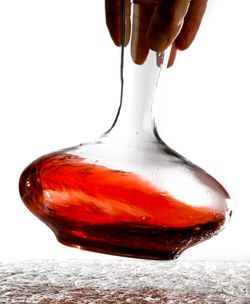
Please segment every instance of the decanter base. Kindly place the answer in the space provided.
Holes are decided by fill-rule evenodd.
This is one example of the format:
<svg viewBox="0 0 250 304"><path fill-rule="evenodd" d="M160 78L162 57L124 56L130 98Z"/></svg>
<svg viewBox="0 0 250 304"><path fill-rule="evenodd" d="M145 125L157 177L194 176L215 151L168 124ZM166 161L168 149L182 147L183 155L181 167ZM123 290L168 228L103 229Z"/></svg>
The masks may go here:
<svg viewBox="0 0 250 304"><path fill-rule="evenodd" d="M220 228L224 224L217 222L212 222L190 228L182 229L159 229L159 227L133 227L130 225L116 225L109 226L105 225L93 226L85 226L82 231L65 231L55 232L57 238L59 242L65 245L89 251L113 255L143 259L164 260L170 260L178 258L179 256L185 249L213 236L216 230L219 232Z"/></svg>

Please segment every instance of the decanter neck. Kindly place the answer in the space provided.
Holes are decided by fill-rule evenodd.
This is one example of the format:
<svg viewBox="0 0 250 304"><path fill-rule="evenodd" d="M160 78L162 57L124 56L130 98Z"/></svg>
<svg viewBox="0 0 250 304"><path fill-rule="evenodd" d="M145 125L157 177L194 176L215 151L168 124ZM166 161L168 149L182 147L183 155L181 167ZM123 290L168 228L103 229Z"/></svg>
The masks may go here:
<svg viewBox="0 0 250 304"><path fill-rule="evenodd" d="M136 64L133 62L128 48L124 48L124 53L121 65L121 77L122 81L121 94L121 103L115 120L110 130L104 134L111 136L119 137L123 140L134 140L132 139L141 140L155 140L153 117L152 116L153 101L157 84L161 69L161 65L164 55L150 51L145 62L141 65Z"/></svg>

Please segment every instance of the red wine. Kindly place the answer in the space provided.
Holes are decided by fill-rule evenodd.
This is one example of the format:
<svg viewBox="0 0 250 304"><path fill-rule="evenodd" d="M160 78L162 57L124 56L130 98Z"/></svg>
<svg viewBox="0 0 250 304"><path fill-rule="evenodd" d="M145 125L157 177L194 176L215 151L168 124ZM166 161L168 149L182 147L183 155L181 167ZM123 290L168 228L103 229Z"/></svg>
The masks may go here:
<svg viewBox="0 0 250 304"><path fill-rule="evenodd" d="M82 158L63 152L57 152L45 156L37 160L25 169L20 178L20 193L23 201L29 209L52 229L60 242L70 246L103 253L140 258L161 259L174 259L185 249L199 242L209 238L221 230L225 221L225 214L215 212L207 207L197 207L191 206L159 191L153 183L134 173L112 170L97 164L89 164Z"/></svg>

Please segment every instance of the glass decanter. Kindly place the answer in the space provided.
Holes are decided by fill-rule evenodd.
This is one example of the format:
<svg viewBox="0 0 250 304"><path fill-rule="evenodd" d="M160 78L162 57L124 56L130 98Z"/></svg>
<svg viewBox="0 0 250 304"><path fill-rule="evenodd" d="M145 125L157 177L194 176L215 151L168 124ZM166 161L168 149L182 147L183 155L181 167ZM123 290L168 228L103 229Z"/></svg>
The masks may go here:
<svg viewBox="0 0 250 304"><path fill-rule="evenodd" d="M167 260L177 258L185 249L209 238L221 231L231 214L229 204L230 198L226 190L214 178L166 145L159 135L156 124L152 116L152 104L158 79L162 66L165 67L164 54L147 50L143 60L137 60L132 45L132 53L130 47L125 5L123 1L121 44L121 99L117 115L111 128L96 140L65 149L43 156L32 163L25 169L20 178L20 193L23 201L30 211L51 228L60 243L74 247L102 253L139 258ZM137 2L137 9L143 4Z"/></svg>

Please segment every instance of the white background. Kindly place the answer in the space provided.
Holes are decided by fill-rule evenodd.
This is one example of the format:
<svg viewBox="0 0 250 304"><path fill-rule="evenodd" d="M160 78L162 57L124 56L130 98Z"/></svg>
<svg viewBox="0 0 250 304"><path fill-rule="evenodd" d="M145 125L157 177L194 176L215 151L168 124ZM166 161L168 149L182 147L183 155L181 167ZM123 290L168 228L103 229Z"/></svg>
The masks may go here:
<svg viewBox="0 0 250 304"><path fill-rule="evenodd" d="M87 41L82 15L86 10L85 1L29 0L0 0L0 128L1 132L0 193L0 259L79 257L105 257L92 253L88 253L59 244L50 230L24 207L18 192L18 178L25 166L40 155L65 147L75 145L91 137L95 137L104 132L110 125L115 115L119 100L111 101L105 96L112 93L105 91L101 85L92 91L88 89L95 73L101 68L101 62L109 63L115 59L106 55L97 64L87 65L83 59L90 46ZM181 258L245 259L250 257L249 233L250 205L249 193L250 189L250 145L249 141L250 119L250 95L249 91L250 51L249 35L250 23L249 19L250 4L248 0L235 1L231 0L210 0L207 14L198 37L190 49L183 53L179 53L174 67L162 75L158 96L161 109L158 121L161 135L170 146L183 155L206 170L222 183L229 192L235 204L232 221L223 233L211 240L186 251ZM106 77L112 79L110 70L106 70ZM88 12L89 18L95 16L95 12Z"/></svg>

